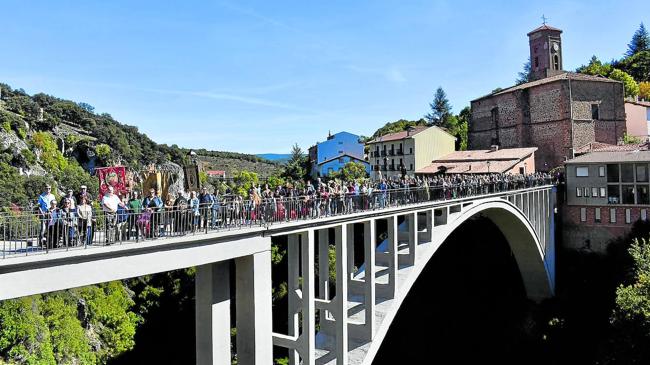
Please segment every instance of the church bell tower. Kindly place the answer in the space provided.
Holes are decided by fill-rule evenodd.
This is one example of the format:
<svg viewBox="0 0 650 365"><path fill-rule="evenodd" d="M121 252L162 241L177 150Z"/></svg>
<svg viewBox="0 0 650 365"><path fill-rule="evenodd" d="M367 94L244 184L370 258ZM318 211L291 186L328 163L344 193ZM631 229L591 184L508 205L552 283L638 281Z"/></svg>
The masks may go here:
<svg viewBox="0 0 650 365"><path fill-rule="evenodd" d="M532 79L537 80L562 73L562 51L561 36L562 30L543 24L542 26L528 33L530 50L530 56Z"/></svg>

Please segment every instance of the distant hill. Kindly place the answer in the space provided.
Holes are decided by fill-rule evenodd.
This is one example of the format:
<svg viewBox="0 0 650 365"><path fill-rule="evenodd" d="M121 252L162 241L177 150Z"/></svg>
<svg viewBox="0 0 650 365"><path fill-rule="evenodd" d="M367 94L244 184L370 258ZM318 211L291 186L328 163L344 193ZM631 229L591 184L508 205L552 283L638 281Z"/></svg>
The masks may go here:
<svg viewBox="0 0 650 365"><path fill-rule="evenodd" d="M275 162L279 163L283 163L288 161L291 157L291 154L280 154L269 153L265 154L257 154L256 156Z"/></svg>

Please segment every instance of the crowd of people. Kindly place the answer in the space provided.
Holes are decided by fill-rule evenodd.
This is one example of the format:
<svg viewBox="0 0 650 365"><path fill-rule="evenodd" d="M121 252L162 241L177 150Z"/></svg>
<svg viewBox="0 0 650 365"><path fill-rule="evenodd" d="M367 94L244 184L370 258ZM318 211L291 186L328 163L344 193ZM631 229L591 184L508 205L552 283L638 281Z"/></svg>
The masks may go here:
<svg viewBox="0 0 650 365"><path fill-rule="evenodd" d="M92 199L84 185L76 196L71 189L58 200L51 192L51 186L47 186L38 199L38 213L40 220L39 239L43 247L75 246L96 243L111 244L118 241L184 234L197 231L311 218L344 214L421 202L459 198L555 183L553 176L543 173L525 175L505 174L463 175L437 175L429 177L406 177L399 179L383 179L376 181L357 181L341 182L337 180L326 181L320 178L299 185L289 183L271 188L268 184L251 186L245 194L238 194L230 187L223 192L202 187L200 191L178 192L175 197L169 194L163 199L154 188L150 189L142 196L135 190L119 196L111 185L98 203L100 210L92 209Z"/></svg>

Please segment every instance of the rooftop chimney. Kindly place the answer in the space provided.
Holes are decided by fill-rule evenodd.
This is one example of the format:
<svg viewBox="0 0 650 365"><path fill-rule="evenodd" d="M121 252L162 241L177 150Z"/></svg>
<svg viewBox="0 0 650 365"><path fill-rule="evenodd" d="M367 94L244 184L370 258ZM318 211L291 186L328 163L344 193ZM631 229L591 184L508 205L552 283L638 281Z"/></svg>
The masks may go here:
<svg viewBox="0 0 650 365"><path fill-rule="evenodd" d="M413 126L409 126L409 128L408 126L406 130L407 132L407 136L410 136L415 129Z"/></svg>

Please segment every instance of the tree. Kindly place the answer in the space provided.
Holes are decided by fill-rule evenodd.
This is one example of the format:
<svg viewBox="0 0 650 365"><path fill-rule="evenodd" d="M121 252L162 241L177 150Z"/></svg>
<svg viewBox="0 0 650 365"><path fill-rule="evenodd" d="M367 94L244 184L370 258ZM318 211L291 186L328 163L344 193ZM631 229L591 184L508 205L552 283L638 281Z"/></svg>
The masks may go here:
<svg viewBox="0 0 650 365"><path fill-rule="evenodd" d="M612 69L612 65L606 63L604 64L594 55L590 60L589 64L585 66L585 65L579 67L576 72L584 74L593 75L598 75L606 77L611 73Z"/></svg>
<svg viewBox="0 0 650 365"><path fill-rule="evenodd" d="M394 122L388 122L383 126L374 132L374 134L368 139L375 139L379 137L383 136L387 134L403 131L410 127L422 126L426 126L427 122L424 118L417 121L410 121L402 119Z"/></svg>
<svg viewBox="0 0 650 365"><path fill-rule="evenodd" d="M650 50L646 50L637 53L629 57L627 57L615 63L614 67L624 71L629 74L638 82L646 82L650 81Z"/></svg>
<svg viewBox="0 0 650 365"><path fill-rule="evenodd" d="M628 45L628 50L626 54L629 57L634 55L639 52L646 51L650 50L650 36L645 28L644 24L642 22L639 27L632 37L632 39Z"/></svg>
<svg viewBox="0 0 650 365"><path fill-rule="evenodd" d="M650 101L650 82L643 82L639 83L639 97L642 99Z"/></svg>
<svg viewBox="0 0 650 365"><path fill-rule="evenodd" d="M471 117L471 108L468 106L461 110L457 117L458 121L458 126L454 134L457 138L458 150L467 150L468 146L468 134L469 124Z"/></svg>
<svg viewBox="0 0 650 365"><path fill-rule="evenodd" d="M330 174L330 178L339 179L343 181L361 181L367 178L368 176L365 164L357 162L352 161L345 164L343 168Z"/></svg>
<svg viewBox="0 0 650 365"><path fill-rule="evenodd" d="M532 77L531 62L530 57L529 57L526 63L524 63L522 71L518 73L518 77L516 81L516 85L518 85L532 81Z"/></svg>
<svg viewBox="0 0 650 365"><path fill-rule="evenodd" d="M641 138L631 135L630 135L626 132L625 131L623 138L623 143L626 144L638 144L642 143L642 142Z"/></svg>
<svg viewBox="0 0 650 365"><path fill-rule="evenodd" d="M431 124L445 127L447 122L448 117L451 115L451 106L448 100L445 92L442 87L438 87L435 94L434 99L432 103L430 103L431 112L425 115L425 119Z"/></svg>
<svg viewBox="0 0 650 365"><path fill-rule="evenodd" d="M300 147L299 147L297 143L294 143L293 147L292 145L291 156L288 163L292 163L300 161L304 156L304 154Z"/></svg>
<svg viewBox="0 0 650 365"><path fill-rule="evenodd" d="M625 72L618 69L615 69L610 73L609 78L623 82L624 86L625 94L626 97L631 97L635 96L639 94L639 87L635 80L630 75Z"/></svg>

